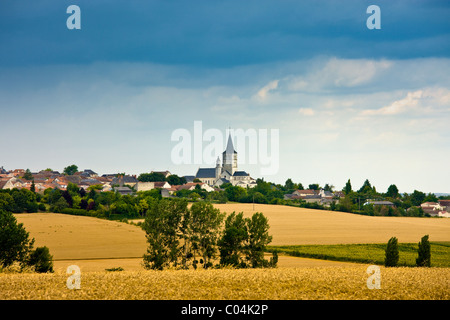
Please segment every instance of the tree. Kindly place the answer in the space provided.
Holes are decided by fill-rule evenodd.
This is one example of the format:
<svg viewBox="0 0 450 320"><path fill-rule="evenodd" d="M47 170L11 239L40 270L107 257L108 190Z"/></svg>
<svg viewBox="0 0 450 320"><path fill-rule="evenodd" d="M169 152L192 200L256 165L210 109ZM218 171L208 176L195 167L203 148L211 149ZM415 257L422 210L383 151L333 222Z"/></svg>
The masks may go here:
<svg viewBox="0 0 450 320"><path fill-rule="evenodd" d="M215 208L211 203L201 202L197 202L192 205L190 209L190 242L194 251L194 261L197 253L202 258L200 261L204 268L212 267L212 261L216 254L216 247L219 237L220 227L223 221L225 214L221 213L220 210Z"/></svg>
<svg viewBox="0 0 450 320"><path fill-rule="evenodd" d="M343 191L346 195L352 192L352 188L351 183L349 178L348 180L343 190Z"/></svg>
<svg viewBox="0 0 450 320"><path fill-rule="evenodd" d="M286 190L291 190L295 189L295 186L292 180L293 179L288 178L290 179L287 179L284 186Z"/></svg>
<svg viewBox="0 0 450 320"><path fill-rule="evenodd" d="M429 193L428 193L424 199L423 202L438 202L438 200L439 200L435 194Z"/></svg>
<svg viewBox="0 0 450 320"><path fill-rule="evenodd" d="M312 190L319 190L320 188L319 184L309 184L309 189Z"/></svg>
<svg viewBox="0 0 450 320"><path fill-rule="evenodd" d="M5 192L0 192L0 210L11 211L12 211L15 204L14 199L9 193Z"/></svg>
<svg viewBox="0 0 450 320"><path fill-rule="evenodd" d="M44 246L45 247L39 247L34 250L31 252L27 263L31 266L34 266L36 272L43 273L49 272L53 272L53 263L52 261L53 257L50 253L48 247Z"/></svg>
<svg viewBox="0 0 450 320"><path fill-rule="evenodd" d="M393 237L389 239L385 252L385 266L388 267L396 267L398 264L399 256L398 245L398 241L396 237Z"/></svg>
<svg viewBox="0 0 450 320"><path fill-rule="evenodd" d="M334 192L333 191L334 187L333 185L329 185L328 182L324 187L324 191Z"/></svg>
<svg viewBox="0 0 450 320"><path fill-rule="evenodd" d="M262 213L258 213L253 214L252 218L246 218L246 221L248 233L248 243L245 250L247 258L251 267L256 268L264 267L268 266L268 262L264 258L264 252L267 246L272 240L272 236L270 236L268 232L269 228L268 220Z"/></svg>
<svg viewBox="0 0 450 320"><path fill-rule="evenodd" d="M368 179L366 179L363 185L358 191L358 193L361 193L368 194L372 193L373 190L371 185Z"/></svg>
<svg viewBox="0 0 450 320"><path fill-rule="evenodd" d="M179 229L182 224L183 218L188 212L187 204L186 200L171 199L153 200L148 210L143 226L148 244L147 252L144 256L144 267L148 269L162 270L171 265L177 266L178 258L182 249L180 245L181 234L184 233Z"/></svg>
<svg viewBox="0 0 450 320"><path fill-rule="evenodd" d="M33 246L35 240L29 238L29 234L24 228L22 223L17 223L16 219L11 212L0 210L0 265L3 267L7 267L11 265L15 262L19 262L22 266L25 264L29 253Z"/></svg>
<svg viewBox="0 0 450 320"><path fill-rule="evenodd" d="M224 231L222 236L218 243L219 247L220 257L220 265L230 265L234 267L245 267L246 265L245 261L242 259L244 250L248 236L247 225L242 212L236 215L234 211L226 218Z"/></svg>
<svg viewBox="0 0 450 320"><path fill-rule="evenodd" d="M78 168L77 166L73 164L73 165L68 166L64 168L63 173L66 175L72 175L76 173L77 171L78 173Z"/></svg>
<svg viewBox="0 0 450 320"><path fill-rule="evenodd" d="M28 169L26 169L25 174L23 176L24 179L29 180L33 180L33 176L30 170Z"/></svg>
<svg viewBox="0 0 450 320"><path fill-rule="evenodd" d="M386 194L387 197L395 198L394 199L399 197L399 191L396 185L395 184L391 184L388 188Z"/></svg>
<svg viewBox="0 0 450 320"><path fill-rule="evenodd" d="M159 172L153 172L151 173L143 173L138 176L138 181L143 182L159 182L166 181L165 175Z"/></svg>
<svg viewBox="0 0 450 320"><path fill-rule="evenodd" d="M174 174L167 177L166 180L170 185L181 185L186 184L186 179L183 177L179 177L179 176Z"/></svg>
<svg viewBox="0 0 450 320"><path fill-rule="evenodd" d="M417 190L413 190L415 191L410 195L410 199L413 206L420 206L420 204L424 202L426 196L425 193Z"/></svg>
<svg viewBox="0 0 450 320"><path fill-rule="evenodd" d="M421 238L421 240L418 244L418 257L416 260L416 265L420 267L430 267L431 265L431 250L430 246L429 237L430 236L426 235Z"/></svg>

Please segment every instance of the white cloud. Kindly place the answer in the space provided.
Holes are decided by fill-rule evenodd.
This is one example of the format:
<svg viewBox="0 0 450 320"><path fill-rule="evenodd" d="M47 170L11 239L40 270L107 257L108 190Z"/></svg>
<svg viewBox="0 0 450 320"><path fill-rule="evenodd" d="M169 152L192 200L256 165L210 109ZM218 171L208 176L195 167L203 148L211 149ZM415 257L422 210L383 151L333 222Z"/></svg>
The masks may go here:
<svg viewBox="0 0 450 320"><path fill-rule="evenodd" d="M311 108L300 108L298 111L298 113L304 116L313 116L315 113L313 109Z"/></svg>
<svg viewBox="0 0 450 320"><path fill-rule="evenodd" d="M256 97L257 99L262 101L266 100L269 91L277 89L279 81L280 80L274 80L270 82L267 85L262 88L257 92Z"/></svg>
<svg viewBox="0 0 450 320"><path fill-rule="evenodd" d="M422 98L423 91L421 90L412 92L408 92L406 97L402 99L394 101L394 102L387 106L385 106L379 109L371 110L366 110L362 111L361 115L395 115L403 113L411 110L412 109L417 107L420 98Z"/></svg>
<svg viewBox="0 0 450 320"><path fill-rule="evenodd" d="M369 84L373 80L392 66L393 62L385 60L351 59L346 59L330 58L324 65L315 68L308 74L301 76L295 76L288 80L288 89L295 91L318 91L333 88L351 88Z"/></svg>
<svg viewBox="0 0 450 320"><path fill-rule="evenodd" d="M407 92L406 97L394 101L388 105L378 109L368 109L361 112L361 116L367 116L380 115L393 116L409 112L407 113L415 112L421 114L431 113L434 111L438 111L443 108L450 108L450 92L448 89L440 88L425 88L419 90Z"/></svg>

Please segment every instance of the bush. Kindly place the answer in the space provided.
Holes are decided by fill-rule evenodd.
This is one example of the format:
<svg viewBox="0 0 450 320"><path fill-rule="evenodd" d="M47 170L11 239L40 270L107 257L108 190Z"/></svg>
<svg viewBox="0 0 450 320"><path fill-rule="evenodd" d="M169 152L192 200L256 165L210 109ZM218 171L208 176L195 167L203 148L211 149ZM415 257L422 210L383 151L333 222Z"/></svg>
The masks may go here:
<svg viewBox="0 0 450 320"><path fill-rule="evenodd" d="M53 264L52 260L53 258L49 251L48 247L44 246L45 247L39 247L32 251L29 258L28 263L28 265L33 266L35 267L35 271L40 273L53 272Z"/></svg>
<svg viewBox="0 0 450 320"><path fill-rule="evenodd" d="M40 211L46 211L46 207L45 204L41 203L39 203L38 208Z"/></svg>
<svg viewBox="0 0 450 320"><path fill-rule="evenodd" d="M416 265L420 267L430 267L431 265L431 256L430 243L428 239L429 237L430 236L426 235L425 236L421 238L421 240L418 245L418 257L416 260Z"/></svg>
<svg viewBox="0 0 450 320"><path fill-rule="evenodd" d="M385 266L388 267L395 267L398 265L399 255L398 245L398 241L396 237L393 237L388 241L385 253Z"/></svg>

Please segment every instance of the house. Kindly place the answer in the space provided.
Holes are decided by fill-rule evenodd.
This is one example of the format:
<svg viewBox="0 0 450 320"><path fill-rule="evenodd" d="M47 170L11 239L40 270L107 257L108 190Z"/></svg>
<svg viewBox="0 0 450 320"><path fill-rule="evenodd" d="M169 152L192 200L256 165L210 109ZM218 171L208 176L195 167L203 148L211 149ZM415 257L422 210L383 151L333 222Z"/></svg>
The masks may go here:
<svg viewBox="0 0 450 320"><path fill-rule="evenodd" d="M303 197L315 195L318 195L319 192L316 190L308 189L306 190L297 190L293 192L293 194L299 196L299 197Z"/></svg>
<svg viewBox="0 0 450 320"><path fill-rule="evenodd" d="M85 169L84 171L80 173L81 176L89 178L93 177L97 177L98 175L98 174L90 169Z"/></svg>
<svg viewBox="0 0 450 320"><path fill-rule="evenodd" d="M189 176L183 176L186 180L187 183L193 182L193 181L195 178L195 176L187 175Z"/></svg>
<svg viewBox="0 0 450 320"><path fill-rule="evenodd" d="M164 181L160 182L142 182L138 181L138 182L136 185L136 189L138 192L141 191L147 191L158 188L165 189L171 188L171 186L168 182Z"/></svg>
<svg viewBox="0 0 450 320"><path fill-rule="evenodd" d="M333 193L329 191L326 191L322 189L319 192L319 196L320 194L321 198L326 199L332 199L333 197Z"/></svg>
<svg viewBox="0 0 450 320"><path fill-rule="evenodd" d="M442 210L443 211L450 212L450 200L438 200L438 204L439 206Z"/></svg>
<svg viewBox="0 0 450 320"><path fill-rule="evenodd" d="M424 212L425 213L430 215L431 216L437 216L439 211L439 204L435 202L424 202L426 203L422 203L420 206Z"/></svg>
<svg viewBox="0 0 450 320"><path fill-rule="evenodd" d="M139 181L137 179L135 175L132 176L128 175L118 174L116 177L112 178L111 183L111 185L118 185L121 187L125 185L125 186L129 186L132 188L136 188Z"/></svg>
<svg viewBox="0 0 450 320"><path fill-rule="evenodd" d="M192 183L187 183L183 185L177 186L172 186L174 187L178 190L191 190L189 191L195 190L196 186L199 185L200 187L208 192L214 191L214 188L205 183L194 182Z"/></svg>
<svg viewBox="0 0 450 320"><path fill-rule="evenodd" d="M16 169L12 171L9 172L13 175L12 176L16 177L20 177L24 175L25 174L25 170L23 169Z"/></svg>
<svg viewBox="0 0 450 320"><path fill-rule="evenodd" d="M131 195L133 194L133 190L128 187L117 187L113 189L118 193L122 195Z"/></svg>
<svg viewBox="0 0 450 320"><path fill-rule="evenodd" d="M16 188L20 189L23 187L24 181L15 177L11 177L13 178L6 178L8 179L3 181L7 181L3 184L3 189L12 189Z"/></svg>
<svg viewBox="0 0 450 320"><path fill-rule="evenodd" d="M394 203L393 203L389 201L382 201L368 200L368 201L364 203L364 205L373 204L371 205L378 206L384 206L395 207Z"/></svg>

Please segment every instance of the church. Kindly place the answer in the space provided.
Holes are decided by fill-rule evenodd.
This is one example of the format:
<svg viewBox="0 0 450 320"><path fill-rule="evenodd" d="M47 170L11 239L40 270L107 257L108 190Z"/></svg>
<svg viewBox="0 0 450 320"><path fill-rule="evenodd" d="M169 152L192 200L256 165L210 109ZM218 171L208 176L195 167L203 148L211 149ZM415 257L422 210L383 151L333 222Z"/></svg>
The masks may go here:
<svg viewBox="0 0 450 320"><path fill-rule="evenodd" d="M222 154L222 165L219 156L217 159L215 168L199 168L196 174L195 178L199 179L202 182L214 187L219 187L225 183L230 183L234 186L249 187L251 188L256 186L256 180L251 177L246 171L238 171L237 158L237 153L234 148L230 133L228 139L226 150Z"/></svg>

